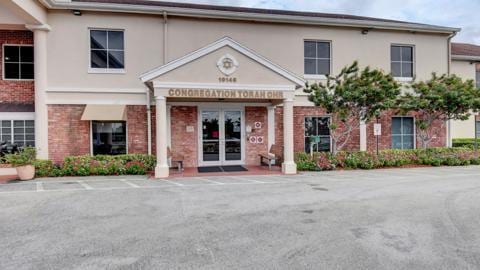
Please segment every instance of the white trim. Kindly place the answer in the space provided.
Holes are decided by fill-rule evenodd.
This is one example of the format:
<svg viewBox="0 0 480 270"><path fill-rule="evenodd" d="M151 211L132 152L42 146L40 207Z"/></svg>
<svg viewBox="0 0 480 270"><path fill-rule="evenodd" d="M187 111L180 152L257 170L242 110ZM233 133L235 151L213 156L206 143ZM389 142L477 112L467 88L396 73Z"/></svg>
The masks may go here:
<svg viewBox="0 0 480 270"><path fill-rule="evenodd" d="M227 46L239 52L261 64L289 80L295 83L299 87L303 87L305 81L301 78L287 70L275 64L269 60L263 57L252 50L241 45L229 37L225 37L209 45L168 63L165 65L161 66L142 74L140 77L143 83L154 79L157 77L195 60L221 48Z"/></svg>
<svg viewBox="0 0 480 270"><path fill-rule="evenodd" d="M105 28L87 27L88 35L87 39L88 45L87 74L126 74L126 49L127 51L126 44L125 29ZM90 66L92 65L91 58L91 54L92 50L91 43L91 31L107 31L107 40L106 38L107 45L107 49L103 49L108 53L109 49L108 48L108 31L115 32L123 32L123 50L117 49L111 51L123 51L123 69L107 68L94 68ZM107 67L108 65L108 58L107 60ZM97 49L100 50L102 49Z"/></svg>
<svg viewBox="0 0 480 270"><path fill-rule="evenodd" d="M167 146L171 148L172 144L171 135L171 113L172 105L171 105L167 103L166 108L167 106Z"/></svg>
<svg viewBox="0 0 480 270"><path fill-rule="evenodd" d="M475 62L480 61L480 56L476 56L462 55L452 55L451 58L452 60L467 61L473 61Z"/></svg>
<svg viewBox="0 0 480 270"><path fill-rule="evenodd" d="M448 33L459 32L462 28L455 28L406 22L382 21L365 19L365 20L337 18L318 17L281 14L267 14L250 12L247 10L244 12L228 11L175 7L136 5L132 5L108 3L100 3L74 2L62 0L39 0L47 7L53 9L66 9L68 10L75 9L101 11L115 11L135 13L160 14L167 12L171 16L178 16L240 20L286 23L309 25L341 26L346 27L368 28L397 30L440 33Z"/></svg>
<svg viewBox="0 0 480 270"><path fill-rule="evenodd" d="M122 94L126 93L137 94L145 94L147 90L143 88L127 88L123 89L109 88L73 88L55 87L51 87L46 90L46 92L59 93L122 93Z"/></svg>
<svg viewBox="0 0 480 270"><path fill-rule="evenodd" d="M93 68L89 67L87 73L92 74L125 74L126 72L125 68L121 69L111 69L97 68Z"/></svg>
<svg viewBox="0 0 480 270"><path fill-rule="evenodd" d="M275 106L268 106L267 111L267 119L268 127L268 150L266 151L270 151L271 146L274 144L275 144Z"/></svg>
<svg viewBox="0 0 480 270"><path fill-rule="evenodd" d="M77 98L73 99L63 98L51 98L47 99L46 104L49 105L65 105L63 104L72 105L86 105L84 104L90 105L88 104L97 105L145 105L145 101L138 101L130 99L128 97L110 100L102 99L101 100L90 97L91 98Z"/></svg>
<svg viewBox="0 0 480 270"><path fill-rule="evenodd" d="M394 77L394 81L395 80L399 82L413 82L414 80L414 78L412 77Z"/></svg>
<svg viewBox="0 0 480 270"><path fill-rule="evenodd" d="M35 113L33 112L0 112L0 120L35 120Z"/></svg>
<svg viewBox="0 0 480 270"><path fill-rule="evenodd" d="M327 80L327 76L325 75L321 75L305 74L304 77L305 80Z"/></svg>
<svg viewBox="0 0 480 270"><path fill-rule="evenodd" d="M5 78L5 64L7 64L5 60L5 47L11 46L18 47L32 47L33 49L34 45L32 44L19 44L6 43L2 44L2 59L0 59L2 63L2 79L5 81L18 81L22 82L29 81L33 82L35 80L33 79L17 79ZM32 62L18 62L20 69L21 63L33 64L35 67L35 60ZM19 75L21 76L21 72Z"/></svg>
<svg viewBox="0 0 480 270"><path fill-rule="evenodd" d="M260 90L265 91L295 91L295 86L291 85L274 85L252 84L233 84L211 83L194 83L182 82L178 83L174 82L162 82L154 81L153 84L154 88L170 89L173 88L179 89L183 88L190 89L202 89L225 90L239 90L256 91Z"/></svg>

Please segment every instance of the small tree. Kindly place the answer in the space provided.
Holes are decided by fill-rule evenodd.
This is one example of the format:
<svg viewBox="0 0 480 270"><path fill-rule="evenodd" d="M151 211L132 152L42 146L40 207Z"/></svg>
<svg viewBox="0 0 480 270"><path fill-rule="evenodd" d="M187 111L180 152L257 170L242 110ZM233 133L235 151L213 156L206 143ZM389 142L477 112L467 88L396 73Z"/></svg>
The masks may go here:
<svg viewBox="0 0 480 270"><path fill-rule="evenodd" d="M336 153L342 150L349 140L353 130L359 129L361 121L367 122L380 115L382 112L391 108L395 105L401 91L400 86L391 75L387 74L380 70L367 67L360 71L357 60L352 65L343 68L339 75L335 76L327 76L327 84L317 83L310 86L307 84L305 92L310 94L309 99L317 106L325 108L327 112L333 116L329 125L330 132L333 142L333 152Z"/></svg>
<svg viewBox="0 0 480 270"><path fill-rule="evenodd" d="M403 113L412 112L416 112L416 123L417 135L421 141L423 148L427 148L431 141L438 136L445 126L445 122L451 120L467 120L473 112L477 112L480 108L480 91L476 89L472 80L468 80L464 81L459 77L455 75L447 75L437 76L434 72L431 79L414 83L410 86L412 91L406 93L399 100L399 107ZM434 123L440 123L440 128L434 128Z"/></svg>

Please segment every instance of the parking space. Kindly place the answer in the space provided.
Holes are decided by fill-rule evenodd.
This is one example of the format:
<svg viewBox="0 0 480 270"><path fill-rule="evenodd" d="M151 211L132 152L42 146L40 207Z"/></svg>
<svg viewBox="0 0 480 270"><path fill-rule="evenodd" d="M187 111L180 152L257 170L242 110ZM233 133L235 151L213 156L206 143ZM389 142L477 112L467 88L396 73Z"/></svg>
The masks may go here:
<svg viewBox="0 0 480 270"><path fill-rule="evenodd" d="M362 171L307 172L291 176L216 176L154 180L136 176L100 177L73 177L44 179L0 185L0 250L0 269L62 269L436 269L480 269L480 232L477 227L480 222L480 166L465 167L393 169Z"/></svg>

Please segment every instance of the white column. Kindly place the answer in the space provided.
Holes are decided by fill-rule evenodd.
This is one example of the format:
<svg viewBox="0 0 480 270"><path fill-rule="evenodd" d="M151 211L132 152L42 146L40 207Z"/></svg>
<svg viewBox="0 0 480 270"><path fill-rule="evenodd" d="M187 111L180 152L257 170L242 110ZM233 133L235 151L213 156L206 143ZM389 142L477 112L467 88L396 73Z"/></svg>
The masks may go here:
<svg viewBox="0 0 480 270"><path fill-rule="evenodd" d="M367 151L367 126L365 122L366 121L361 121L360 124L360 151Z"/></svg>
<svg viewBox="0 0 480 270"><path fill-rule="evenodd" d="M266 109L268 110L267 116L268 120L268 150L269 152L273 144L275 144L275 108L274 106L270 106Z"/></svg>
<svg viewBox="0 0 480 270"><path fill-rule="evenodd" d="M157 162L155 170L155 178L165 178L169 176L169 168L167 158L167 111L166 98L161 96L157 96L156 99L156 156Z"/></svg>
<svg viewBox="0 0 480 270"><path fill-rule="evenodd" d="M293 115L293 99L289 98L284 99L283 107L284 135L284 161L282 165L282 172L285 174L296 174L297 170L296 165L294 161L294 138Z"/></svg>
<svg viewBox="0 0 480 270"><path fill-rule="evenodd" d="M35 97L35 143L37 151L37 158L42 159L48 159L48 110L46 102L47 74L47 35L50 28L48 25L27 25L27 28L34 32L34 75Z"/></svg>

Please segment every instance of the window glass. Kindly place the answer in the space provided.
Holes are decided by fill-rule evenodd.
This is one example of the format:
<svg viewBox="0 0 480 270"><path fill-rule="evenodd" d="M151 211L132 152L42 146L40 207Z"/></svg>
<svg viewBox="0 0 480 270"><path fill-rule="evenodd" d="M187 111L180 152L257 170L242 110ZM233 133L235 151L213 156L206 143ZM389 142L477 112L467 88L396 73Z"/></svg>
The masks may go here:
<svg viewBox="0 0 480 270"><path fill-rule="evenodd" d="M392 129L391 133L392 135L392 149L413 149L415 145L414 130L414 121L413 117L392 117Z"/></svg>
<svg viewBox="0 0 480 270"><path fill-rule="evenodd" d="M125 65L124 60L124 31L108 30L90 30L90 50L91 48L90 57L90 68L113 69L123 69Z"/></svg>
<svg viewBox="0 0 480 270"><path fill-rule="evenodd" d="M476 121L476 128L477 138L480 138L480 121Z"/></svg>
<svg viewBox="0 0 480 270"><path fill-rule="evenodd" d="M318 136L320 141L318 143L314 143L313 147L313 151L315 152L330 151L331 147L330 131L328 127L330 119L329 117L305 117L305 152L310 153L311 146L311 142L314 142L313 137Z"/></svg>
<svg viewBox="0 0 480 270"><path fill-rule="evenodd" d="M479 88L480 88L480 69L477 68L476 75L476 87Z"/></svg>
<svg viewBox="0 0 480 270"><path fill-rule="evenodd" d="M34 121L32 120L2 120L0 127L0 141L10 143L16 145L20 147L27 146L35 146L35 142Z"/></svg>
<svg viewBox="0 0 480 270"><path fill-rule="evenodd" d="M33 46L19 46L9 45L4 47L4 79L34 79L33 58Z"/></svg>
<svg viewBox="0 0 480 270"><path fill-rule="evenodd" d="M114 155L125 154L127 153L126 149L126 123L122 121L117 122L92 121L92 135L93 151L93 155Z"/></svg>
<svg viewBox="0 0 480 270"><path fill-rule="evenodd" d="M402 46L396 45L391 47L391 72L394 77L404 77L409 78L413 77L414 51L413 46Z"/></svg>
<svg viewBox="0 0 480 270"><path fill-rule="evenodd" d="M330 66L331 62L330 51L331 44L329 42L311 41L304 41L304 73L310 75L326 75L330 74Z"/></svg>

